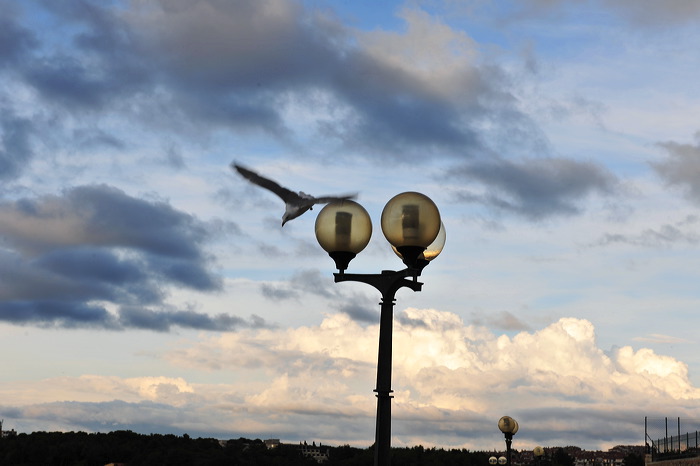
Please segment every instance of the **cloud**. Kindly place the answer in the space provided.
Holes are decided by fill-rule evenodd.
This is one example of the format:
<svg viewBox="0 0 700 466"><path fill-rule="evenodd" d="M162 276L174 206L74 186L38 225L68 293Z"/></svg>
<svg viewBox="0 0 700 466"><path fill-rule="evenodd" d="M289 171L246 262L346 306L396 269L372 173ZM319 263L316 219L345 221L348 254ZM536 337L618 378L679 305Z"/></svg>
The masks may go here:
<svg viewBox="0 0 700 466"><path fill-rule="evenodd" d="M605 351L597 346L594 325L583 319L563 318L542 329L520 332L512 337L494 334L483 327L465 325L457 315L436 310L408 308L398 314L394 327L393 428L396 446L420 444L486 449L501 445L493 432L496 420L506 412L516 418L522 426L517 439L521 448L546 442L575 444L588 449L606 448L616 444L638 443L638 430L646 416L662 416L657 407L691 418L698 414L692 403L700 398L700 390L690 383L686 364L646 348L621 347ZM212 435L265 435L295 441L312 438L328 443L368 446L373 436L374 397L370 394L376 372L377 324L362 327L341 313L327 316L319 326L278 329L243 330L186 342L162 355L166 363L181 370L192 369L257 374L225 385L193 383L184 378L152 377L125 378L90 375L57 378L33 382L11 382L0 388L1 399L14 400L15 405L1 408L14 425L41 426L60 420L69 423L63 429L111 430L118 427L142 426L145 432L203 432Z"/></svg>
<svg viewBox="0 0 700 466"><path fill-rule="evenodd" d="M608 0L601 2L619 13L633 24L645 26L659 27L686 24L700 21L700 6L697 2L685 0L669 0L662 5L652 0Z"/></svg>
<svg viewBox="0 0 700 466"><path fill-rule="evenodd" d="M136 328L165 331L174 326L211 330L228 330L262 325L258 317L248 320L225 314L213 316L190 309L175 309L165 304L168 287L182 287L205 292L215 292L221 289L221 279L210 270L213 261L204 251L204 246L211 235L209 225L172 207L164 201L149 201L136 198L108 185L92 185L72 188L57 196L52 195L0 202L0 230L5 248L0 250L0 268L3 278L0 288L0 319L17 324L66 327L94 327L111 329ZM216 235L220 228L215 222L212 229Z"/></svg>
<svg viewBox="0 0 700 466"><path fill-rule="evenodd" d="M665 182L669 186L679 187L685 192L688 198L696 204L700 204L700 170L700 132L695 135L697 145L687 144L683 144L671 141L667 142L659 143L658 146L666 150L668 156L664 161L652 163L652 166Z"/></svg>
<svg viewBox="0 0 700 466"><path fill-rule="evenodd" d="M700 5L691 0L670 0L661 4L653 0L599 0L592 3L600 8L614 13L629 24L639 27L650 28L656 28L691 24L700 20ZM528 0L519 2L516 10L519 14L536 15L542 15L548 11L554 13L564 9L576 14L577 8L581 6L581 2L574 0Z"/></svg>
<svg viewBox="0 0 700 466"><path fill-rule="evenodd" d="M519 109L513 90L515 84L503 67L484 63L475 40L420 10L405 9L400 15L406 26L404 32L364 31L346 27L335 17L287 0L238 0L227 3L205 0L194 2L132 2L126 10L98 1L69 0L58 6L47 4L16 7L3 34L14 47L3 54L15 66L0 70L10 85L0 93L8 108L32 115L33 126L50 123L54 140L60 140L65 153L80 153L99 143L118 150L131 144L135 134L114 123L115 114L132 126L144 122L178 138L191 133L200 137L222 128L241 133L262 132L292 147L310 138L362 153L380 152L414 160L428 153L461 157L488 154L489 148L506 146L512 149L541 146L543 138L535 122ZM27 162L26 152L0 154L0 163L16 169L4 172L6 177L16 177ZM36 9L40 9L50 34L36 34L29 25ZM25 147L48 142L36 138L42 132L29 128L22 130ZM182 166L184 161L171 157L161 162ZM5 122L7 135L18 126Z"/></svg>
<svg viewBox="0 0 700 466"><path fill-rule="evenodd" d="M17 6L13 3L4 1L1 3L4 13L0 21L0 68L5 66L14 64L36 46L38 42L34 34L28 29L19 24L18 18L19 14Z"/></svg>
<svg viewBox="0 0 700 466"><path fill-rule="evenodd" d="M577 214L583 209L580 205L586 197L596 194L609 195L615 191L617 183L616 178L604 168L593 163L561 158L531 158L517 161L501 160L484 161L469 163L450 171L450 176L462 178L468 183L476 181L484 185L485 192L476 193L466 189L458 189L457 194L458 199L471 203L479 203L503 211L513 212L534 220L555 216L562 216Z"/></svg>
<svg viewBox="0 0 700 466"><path fill-rule="evenodd" d="M38 45L37 50L44 53L28 55L18 69L26 84L30 86L47 102L71 114L95 111L104 111L124 97L133 97L135 93L149 89L151 68L146 56L139 53L133 32L121 18L117 11L93 1L78 1L72 0L59 5L46 5L45 10L56 24L56 32L65 33L64 39L71 41L71 49L52 46L51 40L55 40L55 36L48 34L48 41Z"/></svg>
<svg viewBox="0 0 700 466"><path fill-rule="evenodd" d="M311 294L326 298L337 298L340 294L325 277L323 277L318 269L307 269L295 272L287 282L276 284L262 283L261 288L263 295L270 299L276 300L297 299L306 294Z"/></svg>
<svg viewBox="0 0 700 466"><path fill-rule="evenodd" d="M682 220L671 224L666 224L662 225L657 228L646 228L640 232L630 233L607 233L590 246L606 246L616 244L626 244L651 248L665 247L669 247L680 244L697 244L700 239L695 231L697 223L700 219L694 215L689 215Z"/></svg>
<svg viewBox="0 0 700 466"><path fill-rule="evenodd" d="M343 302L348 304L342 304L338 306L338 310L348 315L353 320L357 322L372 323L376 323L379 318L379 311L376 302L366 296L358 294L353 294L351 297L341 298Z"/></svg>
<svg viewBox="0 0 700 466"><path fill-rule="evenodd" d="M499 328L508 331L518 331L531 330L530 326L525 323L511 312L506 311L502 311L499 313L490 313L486 315L476 315L472 320L473 325L484 325L490 328Z"/></svg>
<svg viewBox="0 0 700 466"><path fill-rule="evenodd" d="M298 270L286 282L268 283L261 283L260 289L263 296L268 299L280 302L289 300L300 301L303 296L313 295L328 299L329 305L348 316L354 321L364 323L377 323L379 316L376 301L363 294L344 292L325 277L316 269Z"/></svg>
<svg viewBox="0 0 700 466"><path fill-rule="evenodd" d="M0 117L0 180L10 180L20 174L24 167L33 158L33 151L31 145L31 141L33 130L33 126L29 120L15 115L11 109L5 107L0 100L0 109L3 113Z"/></svg>
<svg viewBox="0 0 700 466"><path fill-rule="evenodd" d="M655 333L653 333L646 336L639 337L635 337L634 341L646 342L651 343L673 344L686 343L692 343L688 340L684 339L673 336Z"/></svg>

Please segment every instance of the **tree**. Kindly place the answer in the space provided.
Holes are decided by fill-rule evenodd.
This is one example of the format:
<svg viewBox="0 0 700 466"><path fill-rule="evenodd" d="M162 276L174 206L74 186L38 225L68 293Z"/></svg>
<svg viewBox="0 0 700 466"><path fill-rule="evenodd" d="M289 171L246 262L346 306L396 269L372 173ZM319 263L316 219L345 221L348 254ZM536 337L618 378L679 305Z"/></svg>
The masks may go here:
<svg viewBox="0 0 700 466"><path fill-rule="evenodd" d="M557 448L554 453L552 460L552 466L574 466L575 460L562 448Z"/></svg>

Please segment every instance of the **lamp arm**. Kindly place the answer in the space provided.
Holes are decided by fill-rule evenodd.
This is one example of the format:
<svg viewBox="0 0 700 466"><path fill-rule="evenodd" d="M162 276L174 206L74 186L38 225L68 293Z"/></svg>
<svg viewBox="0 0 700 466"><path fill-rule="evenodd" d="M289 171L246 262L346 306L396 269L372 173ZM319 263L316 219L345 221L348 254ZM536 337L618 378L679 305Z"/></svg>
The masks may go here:
<svg viewBox="0 0 700 466"><path fill-rule="evenodd" d="M379 291L385 301L393 300L396 292L403 287L407 287L416 292L421 291L423 283L416 281L415 269L409 268L399 271L382 271L381 274L358 274L334 273L336 283L347 281L361 282L371 285ZM410 276L413 280L406 279Z"/></svg>

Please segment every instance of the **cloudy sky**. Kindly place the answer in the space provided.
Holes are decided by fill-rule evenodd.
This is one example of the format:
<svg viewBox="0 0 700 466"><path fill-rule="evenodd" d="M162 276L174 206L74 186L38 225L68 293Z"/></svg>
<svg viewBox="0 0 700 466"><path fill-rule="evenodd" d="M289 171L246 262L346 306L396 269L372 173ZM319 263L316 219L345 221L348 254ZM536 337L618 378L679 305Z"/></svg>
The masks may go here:
<svg viewBox="0 0 700 466"><path fill-rule="evenodd" d="M496 425L500 416L511 415L521 424L513 447L578 445L589 450L644 442L644 417L700 420L700 357L697 346L700 264L700 3L693 0L505 0L340 1L336 0L65 0L53 2L0 0L0 417L15 430L135 431L225 438L249 437L368 446L373 443L379 295L365 284L333 282L334 265L314 238L315 209L281 228L282 201L229 170L234 160L287 186L317 195L356 192L375 223L372 243L351 263L349 272L371 273L403 267L380 232L379 219L384 203L402 191L421 191L437 203L448 235L444 252L422 273L423 292L398 291L394 322L393 444L492 449L505 445ZM662 436L663 426L653 422L651 436Z"/></svg>

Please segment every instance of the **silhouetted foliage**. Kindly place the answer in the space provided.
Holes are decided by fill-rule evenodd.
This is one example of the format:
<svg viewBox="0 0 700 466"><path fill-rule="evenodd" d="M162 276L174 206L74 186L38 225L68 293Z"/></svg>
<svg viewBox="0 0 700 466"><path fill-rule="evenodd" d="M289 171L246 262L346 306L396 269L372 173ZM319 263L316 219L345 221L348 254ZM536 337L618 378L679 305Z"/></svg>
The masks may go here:
<svg viewBox="0 0 700 466"><path fill-rule="evenodd" d="M574 466L575 462L574 458L573 458L562 448L557 448L555 451L551 461L552 466Z"/></svg>
<svg viewBox="0 0 700 466"><path fill-rule="evenodd" d="M628 453L623 460L623 466L645 466L645 460L642 455L633 453Z"/></svg>
<svg viewBox="0 0 700 466"><path fill-rule="evenodd" d="M37 432L0 438L0 466L103 466L110 463L122 463L132 466L150 465L169 466L185 465L190 466L311 466L319 464L312 457L303 457L299 444L281 444L269 449L261 439L239 438L222 442L212 438L192 438L186 434L182 436L154 434L145 435L127 431L116 431L111 433L59 432ZM392 449L392 466L488 466L488 459L494 452L475 452L463 449L426 448L419 446ZM345 445L334 447L318 445L324 453L328 451L329 457L323 466L371 466L374 459L374 447L358 448ZM576 447L553 448L539 463L533 462L531 466L574 466L574 457L580 449ZM631 452L625 456L623 466L644 466L643 454Z"/></svg>
<svg viewBox="0 0 700 466"><path fill-rule="evenodd" d="M241 438L222 442L209 438L191 438L186 434L182 436L153 434L143 435L128 431L116 431L111 433L59 432L38 432L0 439L0 466L103 466L110 463L125 463L129 466L152 465L175 466L221 466L225 465L252 466L291 466L318 465L313 458L306 458L301 455L299 445L283 444L269 450L262 440ZM453 465L482 466L488 463L488 453L456 449L448 450L418 446L409 448L392 448L392 465L397 466L446 466ZM344 445L337 447L322 446L323 451L329 450L329 459L322 464L328 466L368 466L373 464L374 448L358 448Z"/></svg>

